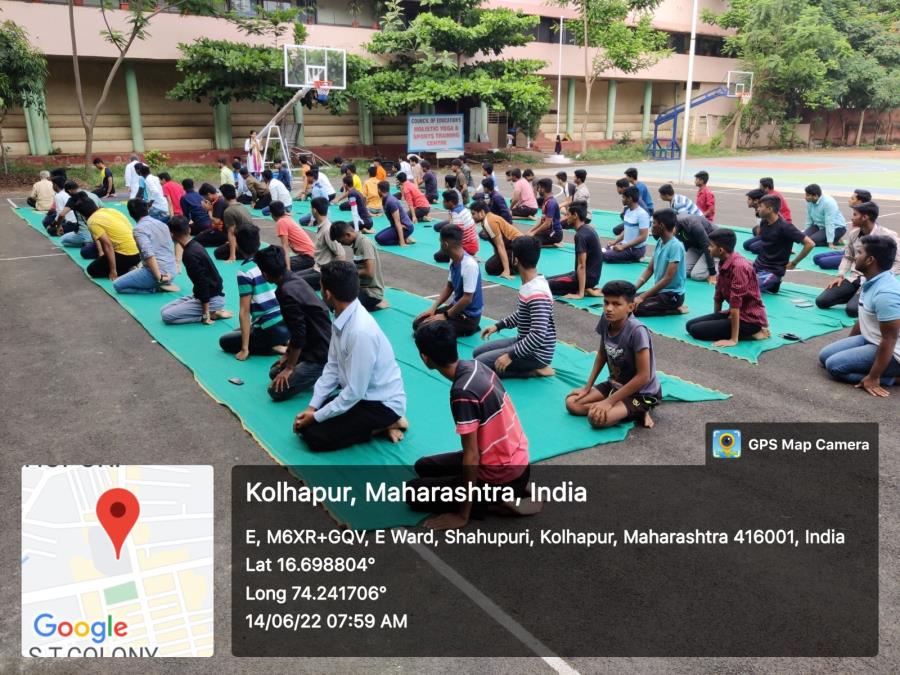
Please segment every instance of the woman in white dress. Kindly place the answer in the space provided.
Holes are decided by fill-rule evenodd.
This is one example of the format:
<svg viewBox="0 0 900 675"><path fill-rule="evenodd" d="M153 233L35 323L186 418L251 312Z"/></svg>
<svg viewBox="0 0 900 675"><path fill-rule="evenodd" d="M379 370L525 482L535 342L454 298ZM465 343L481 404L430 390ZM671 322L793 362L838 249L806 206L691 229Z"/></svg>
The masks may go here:
<svg viewBox="0 0 900 675"><path fill-rule="evenodd" d="M247 153L247 160L246 165L248 170L255 178L259 178L263 170L263 162L262 153L259 141L257 137L256 131L251 131L249 138L245 141L244 148Z"/></svg>

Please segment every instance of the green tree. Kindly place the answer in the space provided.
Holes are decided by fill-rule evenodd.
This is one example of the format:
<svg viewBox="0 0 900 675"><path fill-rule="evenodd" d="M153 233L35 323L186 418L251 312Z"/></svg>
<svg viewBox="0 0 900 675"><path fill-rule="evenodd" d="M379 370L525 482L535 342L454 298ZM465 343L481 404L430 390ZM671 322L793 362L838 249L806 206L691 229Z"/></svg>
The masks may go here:
<svg viewBox="0 0 900 675"><path fill-rule="evenodd" d="M731 0L727 11L718 15L704 12L704 21L736 30L736 34L725 38L725 52L742 60L744 69L754 72L754 96L741 116L740 129L748 136L755 134L767 122L792 130L804 110L834 110L838 108L846 86L840 77L840 67L852 50L846 38L832 23L822 8L804 0Z"/></svg>
<svg viewBox="0 0 900 675"><path fill-rule="evenodd" d="M236 101L248 101L281 107L295 95L296 90L285 87L283 53L276 43L287 27L283 24L271 23L246 24L238 22L239 27L249 35L275 37L276 47L270 47L230 41L201 38L192 43L183 43L178 46L183 56L176 62L176 69L182 73L182 78L166 95L172 100L201 102L205 99L211 105ZM372 61L348 53L346 66L347 80L352 82L369 72L376 66ZM331 91L327 104L331 113L337 115L347 113L350 101L350 91ZM307 37L306 26L296 21L293 25L293 44L303 44ZM310 90L303 100L303 104L310 108L314 105L316 92ZM290 16L297 16L292 10Z"/></svg>
<svg viewBox="0 0 900 675"><path fill-rule="evenodd" d="M385 5L382 28L367 46L370 53L378 55L385 66L370 69L348 84L348 94L366 105L374 114L389 116L410 112L422 106L452 101L458 111L484 102L493 109L505 111L526 133L533 134L549 108L550 93L538 71L544 64L540 61L524 59L496 59L505 47L526 45L533 40L532 31L540 19L505 9L481 9L481 0L431 0L421 2L422 11L407 26L398 0L389 0Z"/></svg>
<svg viewBox="0 0 900 675"><path fill-rule="evenodd" d="M856 109L860 111L856 134L856 145L860 144L867 111L871 109L882 110L895 107L881 108L885 103L885 85L889 85L900 69L900 4L883 0L829 0L820 3L822 10L836 30L846 37L850 50L843 59L837 73L838 79L834 86L840 93L840 109ZM881 94L876 98L876 90L881 90Z"/></svg>
<svg viewBox="0 0 900 675"><path fill-rule="evenodd" d="M15 23L9 20L0 23L0 150L4 173L8 173L8 164L6 146L3 137L3 122L11 108L29 106L44 114L44 84L47 74L47 63L44 54L29 43L27 32Z"/></svg>
<svg viewBox="0 0 900 675"><path fill-rule="evenodd" d="M106 100L115 77L134 42L149 37L149 27L154 17L164 12L198 15L220 15L224 7L223 0L129 0L128 9L123 12L111 12L114 6L112 0L102 0L99 8L104 23L101 38L114 46L118 54L110 68L102 88L101 93L90 112L85 101L80 70L80 58L78 54L75 6L74 0L68 0L68 13L73 65L76 100L80 117L85 133L85 150L84 155L85 171L89 171L90 167L95 127L101 110Z"/></svg>
<svg viewBox="0 0 900 675"><path fill-rule="evenodd" d="M662 0L555 0L556 5L575 8L580 18L563 22L567 31L577 36L578 44L583 48L586 97L581 137L581 153L587 152L587 127L590 110L591 91L594 83L602 74L612 69L617 69L627 73L635 73L652 65L668 54L666 33L652 29L652 12Z"/></svg>

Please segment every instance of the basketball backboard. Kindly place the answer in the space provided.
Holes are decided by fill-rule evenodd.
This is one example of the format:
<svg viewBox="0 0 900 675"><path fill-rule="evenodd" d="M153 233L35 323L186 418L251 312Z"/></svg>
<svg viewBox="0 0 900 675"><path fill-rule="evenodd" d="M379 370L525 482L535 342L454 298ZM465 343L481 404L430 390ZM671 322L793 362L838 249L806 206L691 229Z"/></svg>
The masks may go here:
<svg viewBox="0 0 900 675"><path fill-rule="evenodd" d="M752 95L754 73L746 71L728 71L726 86L727 86L727 97L740 98L748 97Z"/></svg>
<svg viewBox="0 0 900 675"><path fill-rule="evenodd" d="M289 88L296 88L313 87L316 81L326 81L330 83L329 89L342 90L346 88L346 53L343 49L320 47L305 45L284 45L284 68L285 86Z"/></svg>

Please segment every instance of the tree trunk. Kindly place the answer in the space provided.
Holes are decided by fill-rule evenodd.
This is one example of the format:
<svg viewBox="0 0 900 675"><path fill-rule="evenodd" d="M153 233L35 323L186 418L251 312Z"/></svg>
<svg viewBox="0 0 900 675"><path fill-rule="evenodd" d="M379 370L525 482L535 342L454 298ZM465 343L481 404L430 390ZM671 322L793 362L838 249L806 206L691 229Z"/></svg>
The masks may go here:
<svg viewBox="0 0 900 675"><path fill-rule="evenodd" d="M893 108L889 112L889 122L888 131L886 137L886 144L890 145L892 142L893 131L894 127L893 114Z"/></svg>
<svg viewBox="0 0 900 675"><path fill-rule="evenodd" d="M9 174L8 164L8 160L7 156L6 147L3 138L3 129L2 124L5 119L5 114L0 119L0 155L2 155L3 174Z"/></svg>
<svg viewBox="0 0 900 675"><path fill-rule="evenodd" d="M94 124L85 125L85 149L84 160L85 174L89 177L92 158L92 150L94 131Z"/></svg>
<svg viewBox="0 0 900 675"><path fill-rule="evenodd" d="M731 145L731 151L734 152L737 150L740 131L740 128L744 104L739 101L737 110L733 121L734 127L733 135Z"/></svg>
<svg viewBox="0 0 900 675"><path fill-rule="evenodd" d="M581 129L581 154L584 155L587 150L587 131L590 107L590 99L592 84L589 78L585 80L586 98L584 112L585 117L582 122Z"/></svg>
<svg viewBox="0 0 900 675"><path fill-rule="evenodd" d="M856 137L855 146L859 147L861 143L865 115L866 111L865 108L861 110L860 115L857 131Z"/></svg>

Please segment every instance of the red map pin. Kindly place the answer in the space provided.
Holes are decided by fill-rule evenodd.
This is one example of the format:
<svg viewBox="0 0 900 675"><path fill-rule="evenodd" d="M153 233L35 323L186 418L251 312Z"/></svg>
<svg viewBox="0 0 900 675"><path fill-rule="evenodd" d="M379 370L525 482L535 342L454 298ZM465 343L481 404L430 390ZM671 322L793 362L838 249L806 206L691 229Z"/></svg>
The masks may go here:
<svg viewBox="0 0 900 675"><path fill-rule="evenodd" d="M114 546L117 560L120 558L120 553L123 542L130 532L139 516L140 510L139 502L133 493L123 488L112 488L101 495L97 502L96 513L99 520Z"/></svg>

